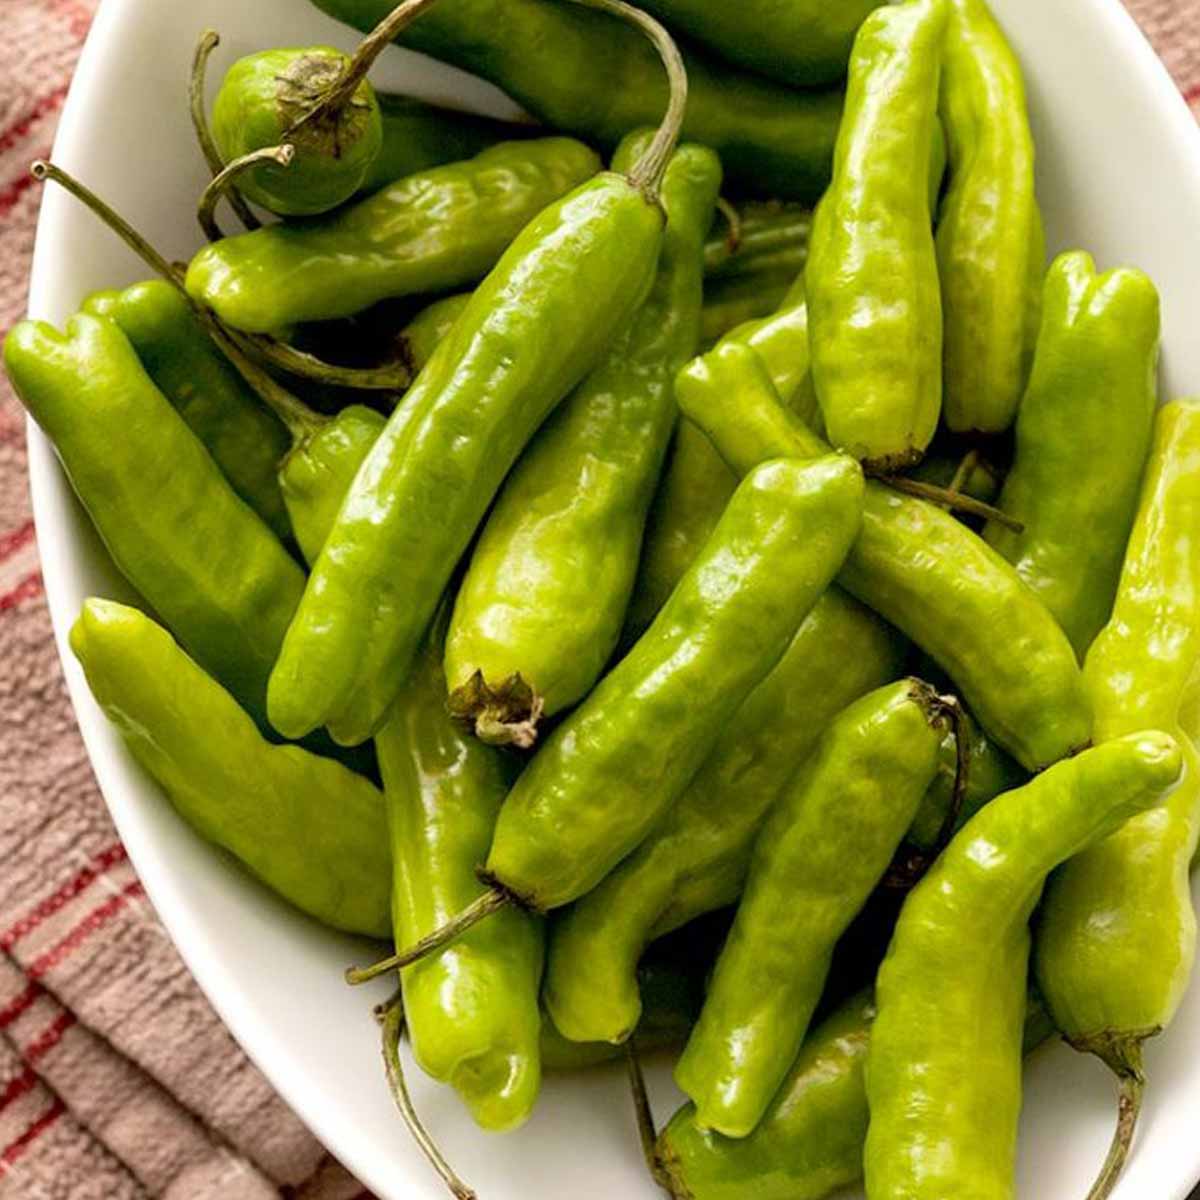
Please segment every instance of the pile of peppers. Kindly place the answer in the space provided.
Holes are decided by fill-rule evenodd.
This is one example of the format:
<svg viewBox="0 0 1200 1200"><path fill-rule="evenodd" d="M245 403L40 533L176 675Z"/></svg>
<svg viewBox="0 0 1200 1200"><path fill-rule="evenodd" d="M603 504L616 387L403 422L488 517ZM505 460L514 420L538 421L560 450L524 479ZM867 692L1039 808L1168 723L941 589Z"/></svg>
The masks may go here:
<svg viewBox="0 0 1200 1200"><path fill-rule="evenodd" d="M395 953L347 980L392 979L376 1011L393 1095L422 1150L456 1196L473 1196L412 1110L399 1045L490 1131L518 1127L536 1107L542 1075L627 1057L647 1169L674 1200L816 1200L864 1179L868 1200L1012 1199L1023 1056L1056 1035L1111 1067L1120 1093L1118 1130L1088 1200L1109 1196L1131 1151L1145 1086L1143 1043L1170 1025L1191 975L1198 939L1188 880L1200 837L1200 399L1159 404L1160 303L1153 281L1133 266L1102 269L1081 249L1047 262L1021 65L984 0L641 0L315 0L367 36L353 55L324 46L261 51L229 66L211 105L206 84L218 34L205 33L182 89L212 178L195 210L207 243L186 265L171 264L83 183L45 161L33 173L70 190L143 258L152 279L86 297L62 329L25 320L4 341L4 366L139 604L89 598L69 638L95 697L176 812L276 894L327 927L392 943ZM508 124L376 92L369 69L394 41L484 77L522 104L529 120ZM638 1066L640 1053L672 1053L686 1105L657 1131Z"/></svg>

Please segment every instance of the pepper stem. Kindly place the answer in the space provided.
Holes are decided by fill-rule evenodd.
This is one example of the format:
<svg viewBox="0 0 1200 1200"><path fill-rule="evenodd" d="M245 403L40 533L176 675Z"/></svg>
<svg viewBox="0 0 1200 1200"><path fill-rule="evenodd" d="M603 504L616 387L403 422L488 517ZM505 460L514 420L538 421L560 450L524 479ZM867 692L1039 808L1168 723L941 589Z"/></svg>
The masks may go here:
<svg viewBox="0 0 1200 1200"><path fill-rule="evenodd" d="M402 951L366 968L349 968L345 974L346 983L357 986L409 965L448 945L490 916L513 903L515 899L507 892L492 886L474 902L444 925Z"/></svg>
<svg viewBox="0 0 1200 1200"><path fill-rule="evenodd" d="M643 1155L648 1170L657 1185L670 1195L674 1192L664 1170L657 1151L657 1134L644 1075L634 1042L632 1038L625 1045L625 1059Z"/></svg>
<svg viewBox="0 0 1200 1200"><path fill-rule="evenodd" d="M287 427L297 442L309 436L324 425L328 419L310 409L246 357L232 341L209 310L200 305L187 293L176 270L154 246L114 209L74 177L53 163L38 159L30 166L31 173L36 180L55 182L82 203L129 246L150 267L181 294L202 326L246 382Z"/></svg>
<svg viewBox="0 0 1200 1200"><path fill-rule="evenodd" d="M955 511L965 512L1000 524L1016 533L1024 533L1024 524L995 507L953 490L898 475L885 473L873 476L881 482L899 492L936 503Z"/></svg>
<svg viewBox="0 0 1200 1200"><path fill-rule="evenodd" d="M342 366L328 362L268 335L253 335L230 331L242 349L254 357L292 375L330 385L368 391L403 391L412 383L413 371L407 360L396 359L376 367L362 368Z"/></svg>
<svg viewBox="0 0 1200 1200"><path fill-rule="evenodd" d="M216 174L202 194L197 207L197 216L202 229L210 242L221 241L225 236L216 221L215 210L221 199L226 196L232 197L236 192L233 185L241 175L267 162L271 162L284 167L289 166L295 157L295 148L290 143L254 151L234 160Z"/></svg>
<svg viewBox="0 0 1200 1200"><path fill-rule="evenodd" d="M456 1200L477 1200L476 1193L460 1179L447 1162L419 1118L407 1087L400 1056L400 1040L406 1023L402 1004L396 999L385 1006L380 1016L382 1028L382 1050L389 1087L397 1108L414 1140L430 1164L440 1177Z"/></svg>
<svg viewBox="0 0 1200 1200"><path fill-rule="evenodd" d="M955 776L951 797L951 802L939 831L932 856L936 858L950 842L964 807L969 778L971 742L971 732L965 711L956 696L939 696L938 700L944 714L952 725L956 752Z"/></svg>
<svg viewBox="0 0 1200 1200"><path fill-rule="evenodd" d="M657 202L664 173L679 140L688 98L688 77L685 63L676 44L664 26L647 13L623 0L571 0L577 4L606 12L634 26L648 38L654 46L668 75L669 97L667 110L653 140L630 171L628 177L631 184L640 190L653 202Z"/></svg>
<svg viewBox="0 0 1200 1200"><path fill-rule="evenodd" d="M197 45L194 57L189 88L189 99L192 122L201 150L212 174L217 176L225 165L211 133L206 114L206 104L205 100L207 67L212 51L220 44L220 38L216 31L209 29L203 33ZM235 190L228 195L229 203L247 230L261 229L261 222L257 219L244 198Z"/></svg>
<svg viewBox="0 0 1200 1200"><path fill-rule="evenodd" d="M723 196L718 196L716 203L716 208L727 224L727 232L724 244L729 257L736 255L741 247L742 239L742 220L741 215L735 206Z"/></svg>

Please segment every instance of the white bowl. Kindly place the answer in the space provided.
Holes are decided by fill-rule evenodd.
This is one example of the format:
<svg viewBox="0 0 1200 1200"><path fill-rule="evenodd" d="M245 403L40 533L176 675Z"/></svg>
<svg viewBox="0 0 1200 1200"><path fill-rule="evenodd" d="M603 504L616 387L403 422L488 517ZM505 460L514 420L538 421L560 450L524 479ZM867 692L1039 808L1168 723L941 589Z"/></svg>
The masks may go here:
<svg viewBox="0 0 1200 1200"><path fill-rule="evenodd" d="M242 1045L321 1140L382 1199L440 1200L444 1194L400 1126L384 1086L371 1004L388 991L349 991L340 980L345 964L370 958L371 947L325 932L284 906L187 830L128 755L96 706L64 639L84 596L128 594L78 506L46 440L31 426L30 458L35 510L49 604L79 722L104 794L148 892L197 979ZM1166 303L1164 394L1200 392L1200 339L1196 335L1200 244L1200 133L1160 63L1116 0L993 0L1026 63L1040 155L1040 185L1052 250L1084 246L1104 265L1134 263L1154 275ZM117 204L171 256L186 257L201 241L190 212L206 178L186 113L185 81L194 42L205 24L218 28L226 39L214 62L214 76L233 56L271 45L328 42L350 47L355 36L299 0L197 0L182 6L158 0L105 0L78 69L55 150L57 159ZM425 1080L409 1064L416 1102L451 1160L490 1200L650 1198L658 1194L642 1169L621 1070L549 1080L538 1113L523 1131L501 1138L476 1131L450 1091ZM1114 1089L1102 1067L1060 1046L1035 1055L1029 1071L1018 1189L1024 1200L1083 1196L1104 1154L1113 1124ZM1200 989L1193 989L1173 1029L1149 1048L1150 1094L1135 1153L1117 1196L1123 1200L1182 1200L1200 1175ZM30 305L34 316L61 322L90 290L144 278L146 271L65 194L52 188L46 196L37 242ZM388 87L506 114L515 110L493 89L412 55L390 50L377 74ZM661 1063L651 1080L660 1120L673 1112L678 1098Z"/></svg>

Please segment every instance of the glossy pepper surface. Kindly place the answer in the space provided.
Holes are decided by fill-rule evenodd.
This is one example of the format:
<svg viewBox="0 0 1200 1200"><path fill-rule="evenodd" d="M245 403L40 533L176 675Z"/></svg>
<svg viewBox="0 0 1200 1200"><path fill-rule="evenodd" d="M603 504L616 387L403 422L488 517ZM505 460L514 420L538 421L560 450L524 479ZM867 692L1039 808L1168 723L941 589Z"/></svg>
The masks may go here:
<svg viewBox="0 0 1200 1200"><path fill-rule="evenodd" d="M950 15L945 41L940 115L947 134L950 184L940 208L937 247L944 313L944 407L946 424L956 432L1001 433L1010 426L1022 394L1037 333L1045 252L1044 235L1035 192L1033 143L1020 64L984 0L949 0Z"/></svg>
<svg viewBox="0 0 1200 1200"><path fill-rule="evenodd" d="M831 587L808 614L776 668L749 694L677 801L638 849L622 861L600 884L563 913L552 930L543 1000L561 1030L575 1039L621 1042L640 1021L637 964L650 941L704 914L735 903L742 893L756 835L771 805L790 782L830 720L860 696L897 678L903 665L904 641L868 610L839 589Z"/></svg>
<svg viewBox="0 0 1200 1200"><path fill-rule="evenodd" d="M1180 747L1167 733L1143 732L1110 742L1050 768L1031 783L992 802L966 825L907 899L877 982L877 1013L868 1054L867 1083L870 1119L864 1162L868 1194L875 1200L940 1200L951 1195L1010 1200L1013 1196L1023 1023L1030 942L1029 920L1051 870L1119 827L1122 822L1162 802L1177 784L1184 766Z"/></svg>
<svg viewBox="0 0 1200 1200"><path fill-rule="evenodd" d="M857 529L863 484L857 466L841 455L805 465L787 461L766 464L743 481L710 540L648 632L546 742L505 802L487 863L488 875L528 906L542 911L562 906L590 890L643 839L680 794L745 696L776 666L801 621L827 587Z"/></svg>
<svg viewBox="0 0 1200 1200"><path fill-rule="evenodd" d="M101 293L84 300L82 312L111 318L128 338L149 376L208 450L235 491L284 540L292 533L276 473L288 445L287 430L266 410L208 336L177 289L161 280L139 283L121 292Z"/></svg>
<svg viewBox="0 0 1200 1200"><path fill-rule="evenodd" d="M20 398L54 444L73 485L119 569L180 641L185 650L265 726L266 680L304 587L304 572L262 520L235 494L207 450L150 379L125 335L113 322L83 314L70 319L63 334L41 322L22 322L11 331L4 346L5 364Z"/></svg>
<svg viewBox="0 0 1200 1200"><path fill-rule="evenodd" d="M666 105L666 91L660 67L648 47L631 31L607 15L548 0L441 0L404 32L402 44L465 69L496 84L547 125L614 149L628 131L657 121ZM716 150L729 174L747 191L788 199L815 200L827 182L842 101L839 90L800 93L688 53L689 103L682 136ZM392 8L392 0L314 0L320 9L362 30L370 29ZM553 47L553 53L531 53L532 47Z"/></svg>
<svg viewBox="0 0 1200 1200"><path fill-rule="evenodd" d="M475 899L482 889L474 871L490 844L497 812L516 772L516 763L473 738L445 712L440 637L432 637L376 742L388 806L393 867L394 940L403 945L428 933ZM541 1016L538 1000L543 950L542 921L533 915L510 908L436 954L402 970L404 1011L415 1057L427 1074L454 1087L482 1128L500 1130L516 1127L528 1117L539 1093Z"/></svg>
<svg viewBox="0 0 1200 1200"><path fill-rule="evenodd" d="M518 455L551 411L600 359L612 337L643 301L654 278L664 223L663 211L625 176L605 172L541 213L505 252L396 411L359 473L319 558L273 674L269 702L272 721L283 732L328 724L336 740L354 745L375 733L402 683L451 573ZM624 252L614 261L614 244Z"/></svg>
<svg viewBox="0 0 1200 1200"><path fill-rule="evenodd" d="M303 223L277 224L225 239L200 250L188 268L187 287L191 297L213 309L225 325L250 333L270 333L301 322L351 316L385 299L418 293L453 290L484 278L520 231L542 210L593 174L599 165L594 152L568 138L546 138L497 145L464 162L436 167L402 179L328 217Z"/></svg>
<svg viewBox="0 0 1200 1200"><path fill-rule="evenodd" d="M697 349L702 291L702 247L722 179L719 160L706 148L686 145L677 150L663 180L662 199L667 221L656 281L650 295L598 365L537 434L505 482L474 549L456 599L446 641L446 675L452 712L470 721L483 740L527 744L535 738L540 717L553 715L583 698L601 674L616 645L636 573L646 518L676 415L673 376ZM613 169L628 170L652 136L638 133L621 145Z"/></svg>
<svg viewBox="0 0 1200 1200"><path fill-rule="evenodd" d="M1058 258L1047 276L1041 328L1031 378L1018 412L1016 456L997 504L1003 512L1025 525L1021 534L992 521L984 536L1013 565L1063 627L1081 660L1111 612L1126 544L1138 505L1139 488L1150 444L1156 403L1160 331L1160 298L1151 280L1139 271L1127 269L1098 274L1089 255L1074 252Z"/></svg>
<svg viewBox="0 0 1200 1200"><path fill-rule="evenodd" d="M909 679L869 693L832 720L813 752L774 807L756 841L738 913L713 974L702 1014L674 1071L677 1083L696 1105L696 1123L730 1137L746 1137L756 1127L798 1053L827 981L834 947L885 874L937 771L947 709L928 685Z"/></svg>
<svg viewBox="0 0 1200 1200"><path fill-rule="evenodd" d="M891 470L919 461L938 424L942 381L942 316L928 183L936 126L942 43L947 17L946 0L909 0L877 9L860 28L852 55L845 117L839 135L832 182L815 215L807 273L814 383L831 444L872 465Z"/></svg>
<svg viewBox="0 0 1200 1200"><path fill-rule="evenodd" d="M203 837L230 851L247 869L293 905L333 928L373 937L388 936L390 860L383 798L374 785L339 764L298 747L269 745L239 704L185 654L167 632L140 611L110 601L89 599L69 638L97 702L121 732L135 758L156 779L179 814Z"/></svg>
<svg viewBox="0 0 1200 1200"><path fill-rule="evenodd" d="M1069 642L1040 601L996 552L941 507L899 493L876 481L867 481L862 528L838 581L933 657L954 681L968 707L993 739L1029 770L1041 769L1087 743L1091 733L1091 717L1080 670ZM811 458L828 451L828 446L781 404L760 364L744 347L728 346L688 365L677 380L676 396L685 414L703 428L729 464L741 473L761 462L784 455Z"/></svg>

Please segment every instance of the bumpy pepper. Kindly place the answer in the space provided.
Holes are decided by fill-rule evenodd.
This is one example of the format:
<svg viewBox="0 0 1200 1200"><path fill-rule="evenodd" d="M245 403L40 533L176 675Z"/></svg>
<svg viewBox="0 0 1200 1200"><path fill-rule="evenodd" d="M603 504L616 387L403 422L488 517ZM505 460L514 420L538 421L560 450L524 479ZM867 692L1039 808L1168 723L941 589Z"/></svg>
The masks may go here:
<svg viewBox="0 0 1200 1200"><path fill-rule="evenodd" d="M540 720L578 702L594 685L614 650L633 586L647 513L675 418L673 376L697 349L702 286L701 250L720 186L721 167L714 153L702 147L686 145L677 150L663 180L662 198L668 221L656 281L650 296L598 366L540 430L504 484L475 547L457 595L446 641L446 674L452 713L468 720L485 741L532 745ZM627 170L648 144L649 135L634 134L618 150L613 170Z"/></svg>
<svg viewBox="0 0 1200 1200"><path fill-rule="evenodd" d="M938 662L988 734L1030 771L1043 768L1088 743L1092 720L1072 647L1053 618L1007 562L955 518L932 503L901 494L876 481L867 482L863 528L838 579L845 589L881 614ZM705 430L728 463L739 472L778 456L812 457L827 452L829 447L779 402L759 361L743 347L727 346L688 365L677 380L676 395L683 412Z"/></svg>
<svg viewBox="0 0 1200 1200"><path fill-rule="evenodd" d="M1081 660L1111 612L1125 548L1137 509L1139 487L1150 443L1156 403L1160 328L1160 300L1152 281L1139 271L1125 269L1098 275L1089 255L1071 252L1055 261L1047 277L1041 327L1031 378L1018 414L1016 455L999 500L999 508L1025 526L1020 534L992 521L984 537L1010 562L1058 620Z"/></svg>
<svg viewBox="0 0 1200 1200"><path fill-rule="evenodd" d="M845 118L839 135L832 182L814 219L807 272L814 382L831 443L872 466L893 471L920 460L935 431L940 411L942 379L942 317L928 184L936 127L942 41L947 19L946 0L910 0L878 9L865 21L854 43Z"/></svg>
<svg viewBox="0 0 1200 1200"><path fill-rule="evenodd" d="M757 840L735 922L716 966L701 1017L675 1069L676 1082L695 1104L697 1124L735 1138L748 1136L759 1122L798 1052L827 980L834 947L884 875L936 774L947 707L930 687L910 678L866 695L835 718L767 820Z"/></svg>
<svg viewBox="0 0 1200 1200"><path fill-rule="evenodd" d="M1021 397L1037 333L1045 252L1043 226L1035 195L1034 152L1020 64L984 0L949 0L950 16L945 38L941 114L948 141L950 184L940 209L937 248L944 312L944 410L948 427L956 432L999 434L1010 426Z"/></svg>
<svg viewBox="0 0 1200 1200"><path fill-rule="evenodd" d="M97 701L121 732L135 758L156 779L179 814L202 836L232 852L254 875L295 906L333 928L378 938L389 934L390 862L383 797L371 783L338 764L294 746L269 745L239 704L185 654L167 632L140 611L109 601L89 599L69 638Z"/></svg>
<svg viewBox="0 0 1200 1200"><path fill-rule="evenodd" d="M1188 776L1164 808L1139 817L1059 871L1048 888L1036 946L1036 972L1057 1025L1074 1047L1100 1056L1122 1079L1122 1114L1113 1150L1094 1196L1103 1197L1113 1187L1129 1148L1143 1093L1142 1043L1168 1025L1178 1009L1192 971L1196 950L1196 922L1189 886L1189 868L1200 837L1200 763L1190 741L1181 735L1188 763ZM1085 663L1085 678L1095 709L1097 743L1152 725L1176 731L1183 699L1200 656L1200 402L1178 401L1159 411L1140 504L1110 622L1095 640Z"/></svg>
<svg viewBox="0 0 1200 1200"><path fill-rule="evenodd" d="M251 333L270 333L298 323L353 315L383 300L401 295L452 290L483 278L522 229L542 210L593 174L599 165L595 153L567 138L546 138L496 145L465 162L436 167L402 179L324 219L292 225L278 224L222 240L200 251L189 266L186 286L194 299L211 307L228 327Z"/></svg>
<svg viewBox="0 0 1200 1200"><path fill-rule="evenodd" d="M649 941L709 912L733 904L742 893L756 833L769 809L809 753L829 721L860 696L898 677L906 646L883 622L839 589L831 588L821 597L796 634L780 663L744 702L674 806L637 850L622 861L600 884L563 913L551 931L544 1002L562 1031L576 1040L622 1042L639 1021L641 1012L636 976L638 963Z"/></svg>
<svg viewBox="0 0 1200 1200"><path fill-rule="evenodd" d="M1184 766L1180 746L1166 733L1144 732L1110 742L1050 768L1023 788L996 799L967 824L907 898L877 982L877 1014L871 1035L866 1075L870 1117L864 1162L868 1194L875 1200L941 1200L953 1196L1012 1200L1031 916L1050 871L1117 829L1124 821L1162 802L1177 784Z"/></svg>
<svg viewBox="0 0 1200 1200"><path fill-rule="evenodd" d="M439 0L401 37L402 44L480 75L504 90L549 127L565 130L613 150L631 129L657 122L668 97L657 61L637 36L607 16L549 0ZM787 199L814 200L826 184L843 100L839 90L798 92L689 54L686 59L690 90L684 137L717 151L728 173L746 190ZM318 8L364 31L373 27L390 9L392 0L315 0Z"/></svg>
<svg viewBox="0 0 1200 1200"><path fill-rule="evenodd" d="M126 335L150 377L206 447L234 489L283 540L290 536L291 529L276 474L279 461L288 449L287 431L261 404L205 332L178 289L161 280L151 280L118 292L98 293L84 300L83 312L111 318Z"/></svg>

